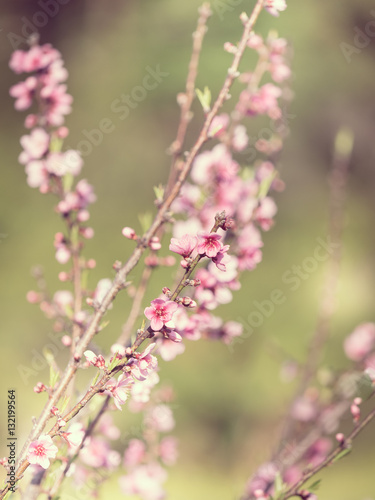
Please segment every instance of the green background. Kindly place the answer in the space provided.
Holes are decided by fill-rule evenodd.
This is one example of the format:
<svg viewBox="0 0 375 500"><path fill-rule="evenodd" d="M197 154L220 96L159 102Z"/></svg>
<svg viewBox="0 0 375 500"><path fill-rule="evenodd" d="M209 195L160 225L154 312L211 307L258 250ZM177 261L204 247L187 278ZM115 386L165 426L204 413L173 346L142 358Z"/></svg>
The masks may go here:
<svg viewBox="0 0 375 500"><path fill-rule="evenodd" d="M374 233L375 31L367 46L353 53L348 63L342 51L342 43L354 45L355 27L362 29L375 18L372 0L316 2L289 1L287 10L277 19L263 12L255 29L264 34L273 28L289 40L294 51L292 88L296 96L290 107L290 133L279 167L287 189L276 197L279 209L275 227L264 235L264 258L259 268L243 277L243 285L231 305L221 308L222 317L245 321L257 301L264 302L275 288L281 288L287 298L259 328L232 349L215 342L188 343L185 354L168 363L161 363L161 380L172 383L177 395L175 411L181 458L171 470L167 486L171 498L178 500L233 499L239 496L249 475L269 457L277 441L281 422L295 385L281 383L279 376L282 359L275 351L275 343L291 356L303 362L309 338L315 326L325 269L323 264L294 292L282 282L283 273L313 254L318 238L325 238L327 224L328 176L334 137L341 124L352 128L355 135L345 226L343 262L338 295L338 306L324 364L340 368L348 366L342 351L342 341L360 321L374 321ZM183 90L199 2L195 0L123 1L70 1L40 30L42 43L50 42L61 51L69 72L68 88L74 99L73 113L66 118L70 133L67 143L73 148L106 117L113 121L114 129L86 158L82 176L94 185L98 200L92 207L91 225L95 228L95 238L87 243L86 255L97 259L97 267L90 276L91 287L101 278L114 276L111 267L115 259L125 261L133 246L120 235L125 224L139 229L137 213L153 210L153 186L166 181L170 159L165 152L175 136L179 113L175 95ZM32 416L39 413L46 396L33 394L32 387L40 380L47 381L47 371L31 376L26 385L19 376L19 365L29 366L33 348L40 352L52 327L39 310L25 301L26 291L36 288L30 270L36 264L43 264L51 292L63 288L56 278L61 267L54 260L53 235L64 227L53 212L54 199L26 186L24 170L18 161L24 114L15 111L7 89L20 78L12 74L7 65L12 50L10 33L21 35L26 23L41 9L37 2L2 0L0 33L1 93L2 102L1 121L0 250L1 358L0 435L5 435L6 390L12 387L18 390L18 436L21 442L30 429ZM364 500L375 496L374 424L360 436L351 456L324 474L319 500ZM214 2L196 86L209 86L214 96L223 81L231 57L222 50L225 41L237 42L242 32L238 17L242 10L250 11L253 1ZM111 109L111 102L141 83L148 66L157 67L170 74L123 121ZM129 300L124 292L109 315L110 323L97 342L106 349L115 340L129 308ZM169 271L156 271L147 299L153 298L171 280ZM195 116L188 138L188 146L195 139L203 116L195 102ZM115 480L103 489L109 494L119 494ZM127 411L116 417L126 427ZM256 136L258 124L253 122L251 132ZM6 455L5 444L1 443L0 455ZM343 429L352 427L348 418Z"/></svg>

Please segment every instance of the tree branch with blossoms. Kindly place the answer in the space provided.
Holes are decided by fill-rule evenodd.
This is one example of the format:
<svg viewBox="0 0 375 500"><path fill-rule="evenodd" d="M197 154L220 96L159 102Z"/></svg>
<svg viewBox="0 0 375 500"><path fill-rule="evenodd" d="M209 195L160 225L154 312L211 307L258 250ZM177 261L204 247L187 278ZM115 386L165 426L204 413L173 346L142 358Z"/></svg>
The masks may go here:
<svg viewBox="0 0 375 500"><path fill-rule="evenodd" d="M189 122L199 55L207 19L210 14L208 3L201 8L187 82L185 99L179 99L181 118L173 154L170 181L155 217L148 230L140 237L126 227L122 234L138 242L135 249L125 264L115 263L116 276L112 283L99 286L93 294L82 287L82 273L95 266L95 260L82 257L83 239L93 237L93 230L85 224L89 218L88 206L96 199L91 186L83 178L74 187L74 179L81 171L82 161L77 150L62 151L63 142L69 131L63 126L64 116L70 112L72 99L66 92L66 73L60 53L48 45L40 45L34 38L28 51L16 50L9 65L17 73L32 73L25 81L11 87L11 95L16 98L16 109L27 110L35 99L39 106L38 112L26 116L25 125L33 131L20 139L24 150L19 159L25 166L28 184L44 193L52 193L58 197L57 211L66 223L66 235L57 232L55 239L56 258L62 265L72 261L72 271L58 274L62 282L73 282L73 294L62 292L50 299L43 293L31 292L28 299L39 304L46 314L55 319L56 332L64 324L70 324L72 334L63 336L63 344L70 348L72 356L62 375L55 371L48 386L38 382L34 392L47 392L49 397L18 458L17 483L31 463L47 469L58 452L51 437L65 437L70 433L62 432L62 428L84 409L97 393L111 394L118 409L124 404L131 388L133 399L146 404L155 381L140 387L133 379L144 382L152 378L157 366L156 358L150 353L156 343L151 344L141 353L136 352L145 339L156 337L160 352L171 359L164 345L201 335L197 325L202 322L206 335L227 340L240 333L238 325L221 326L217 319L213 329L209 311L218 303L215 294L228 287L236 288L237 262L231 264L230 279L206 282L213 266L221 272L227 272L229 245L220 243L221 235L215 234L218 229L230 230L232 241L238 240L238 266L240 270L251 269L260 261L260 234L252 224L257 220L262 227L269 227L275 210L267 194L272 185L277 186L273 166L268 164L261 168L257 179L246 184L242 197L244 204L251 187L254 199L250 207L241 207L242 221L235 227L225 215L228 203L217 199L203 210L198 206L193 209L201 212L199 239L188 234L172 239L171 250L183 255L184 274L174 293L164 290L168 300L157 298L144 310L151 326L140 328L132 345L115 351L107 365L104 357L86 349L103 326L101 322L119 292L130 285L126 278L148 248L156 252L160 247L157 231L171 220L171 209L192 168L200 173L203 161L209 178L213 174L217 177L217 188L231 187L237 183L238 165L230 156L230 142L238 152L246 143L246 134L241 130L234 131L217 173L208 174L207 167L212 160L205 151L199 163L198 153L207 141L225 135L225 126L217 114L229 96L229 90L239 75L239 64L253 34L252 30L263 6L273 14L285 9L285 2L265 2L258 0L250 17L242 14L243 34L235 51L232 46L233 60L221 90L212 107L206 95L202 102L205 118L201 131L185 160L179 160L177 177L176 164ZM65 413L57 407L68 389L73 396L72 384L79 368L92 364L105 371L99 381L95 381L80 401ZM262 110L251 109L251 98L256 96L248 91L249 107L244 107L245 95L237 111L244 117L268 113L279 108L270 85L261 97L264 101ZM202 257L209 257L211 270L203 269L206 285L198 278L190 279ZM179 327L177 332L168 324L178 310L186 327ZM194 286L196 298L178 296L186 286ZM143 297L139 294L135 303L131 322L136 317ZM207 232L207 225L214 213L219 214L211 233ZM190 320L182 310L198 307L198 312ZM240 229L250 223L247 235L238 236ZM50 420L57 418L48 434L44 431ZM215 195L204 187L200 179L198 188L210 195ZM82 309L84 298L94 312ZM0 494L3 499L9 490L8 484ZM121 371L118 381L111 377ZM147 286L148 272L143 278ZM83 354L88 360L82 365Z"/></svg>

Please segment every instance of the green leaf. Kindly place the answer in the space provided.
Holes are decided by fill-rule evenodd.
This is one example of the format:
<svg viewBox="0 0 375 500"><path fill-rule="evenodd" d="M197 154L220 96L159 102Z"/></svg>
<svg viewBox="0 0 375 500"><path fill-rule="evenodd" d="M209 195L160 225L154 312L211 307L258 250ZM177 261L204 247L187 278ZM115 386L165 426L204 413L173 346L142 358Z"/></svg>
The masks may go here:
<svg viewBox="0 0 375 500"><path fill-rule="evenodd" d="M280 473L279 471L276 475L274 483L274 490L275 488L274 496L274 500L283 500L285 491L286 491L286 485L283 481Z"/></svg>
<svg viewBox="0 0 375 500"><path fill-rule="evenodd" d="M152 220L152 214L151 212L147 212L142 214L141 215L140 213L138 217L140 222L141 227L143 232L146 232L149 228L151 226Z"/></svg>
<svg viewBox="0 0 375 500"><path fill-rule="evenodd" d="M271 176L266 178L261 182L258 193L258 198L261 199L265 197L268 193L270 188L273 181L277 175L278 174L275 170Z"/></svg>
<svg viewBox="0 0 375 500"><path fill-rule="evenodd" d="M161 184L157 185L159 186L154 186L154 191L157 201L162 201L164 197L164 194L165 190L163 185Z"/></svg>
<svg viewBox="0 0 375 500"><path fill-rule="evenodd" d="M313 483L307 488L309 490L307 491L313 492L317 491L319 489L321 481L321 479L318 480Z"/></svg>
<svg viewBox="0 0 375 500"><path fill-rule="evenodd" d="M59 378L59 373L56 371L54 369L51 365L50 367L50 372L49 385L52 389L54 387Z"/></svg>
<svg viewBox="0 0 375 500"><path fill-rule="evenodd" d="M332 463L335 463L340 460L351 452L351 447L348 447L340 452L332 461Z"/></svg>
<svg viewBox="0 0 375 500"><path fill-rule="evenodd" d="M204 112L207 113L210 111L211 97L211 92L207 86L205 86L203 93L200 89L195 89L196 94L202 106Z"/></svg>
<svg viewBox="0 0 375 500"><path fill-rule="evenodd" d="M105 329L109 324L111 322L108 320L106 320L102 322L99 327L99 331L101 331Z"/></svg>
<svg viewBox="0 0 375 500"><path fill-rule="evenodd" d="M100 371L98 370L91 384L91 386L94 386L98 380L100 373Z"/></svg>
<svg viewBox="0 0 375 500"><path fill-rule="evenodd" d="M70 396L67 396L65 395L62 401L60 412L62 414L63 414L69 402L70 398Z"/></svg>

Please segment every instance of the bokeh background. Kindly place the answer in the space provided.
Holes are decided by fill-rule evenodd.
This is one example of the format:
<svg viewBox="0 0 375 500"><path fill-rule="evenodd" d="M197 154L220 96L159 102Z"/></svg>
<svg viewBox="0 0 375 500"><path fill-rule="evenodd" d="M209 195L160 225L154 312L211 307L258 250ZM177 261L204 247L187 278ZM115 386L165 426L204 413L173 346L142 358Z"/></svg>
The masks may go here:
<svg viewBox="0 0 375 500"><path fill-rule="evenodd" d="M230 349L220 343L201 342L188 344L184 355L169 363L161 363L161 379L172 384L176 392L175 411L181 458L170 472L167 488L171 498L179 500L237 499L249 475L268 458L276 443L281 421L296 384L279 380L282 360L277 345L291 357L303 361L310 336L315 326L324 273L323 263L293 292L281 282L283 273L313 254L317 239L326 235L328 190L327 179L335 134L342 124L351 128L355 136L344 238L345 248L336 310L330 342L324 357L327 366L341 368L346 366L341 341L361 321L375 321L373 305L375 282L374 190L375 130L375 12L372 0L340 0L305 2L288 0L288 10L276 19L263 12L256 28L265 35L271 27L289 40L294 50L292 88L296 96L290 107L290 132L279 167L287 189L276 197L279 209L276 226L265 235L264 262L245 277L233 303L221 309L222 317L245 321L256 301L266 300L274 288L282 288L287 300L250 336ZM191 47L191 34L195 27L200 0L67 1L40 31L42 43L50 42L61 51L70 74L68 88L74 99L74 110L67 120L70 133L67 143L73 148L85 138L82 131L95 129L103 118L111 118L115 129L85 157L84 177L94 184L98 199L91 211L95 238L87 244L87 255L97 258L97 267L90 276L92 287L101 278L113 276L111 266L116 259L125 260L133 246L120 235L124 224L139 228L137 213L153 210L153 186L166 181L169 161L166 151L175 135L179 112L175 96L183 90ZM18 436L21 441L30 429L31 417L39 413L45 398L31 392L35 383L48 377L44 370L22 382L18 366L29 366L34 349L40 352L52 327L37 308L25 302L26 291L36 288L30 270L35 264L42 263L51 291L63 288L56 278L60 267L54 260L53 235L63 227L52 209L55 200L27 187L23 167L18 164L19 138L24 133L23 114L17 113L8 94L9 86L19 80L7 67L15 35L21 35L40 8L38 2L1 0L0 44L1 140L0 231L1 303L0 436L5 434L6 392L11 386L18 390ZM358 440L354 452L324 475L319 500L346 500L375 498L375 429L373 424ZM197 87L209 86L214 96L222 84L230 58L222 49L224 41L236 42L240 35L239 13L250 10L254 1L227 1L212 3L214 13L209 24ZM147 66L157 67L170 74L123 121L111 109L111 102L141 83ZM104 349L112 344L125 318L130 303L124 293L110 313L110 324L98 342ZM156 272L148 297L153 297L169 280L169 271ZM194 119L188 139L193 140L203 117L196 102ZM116 480L104 488L102 494L120 495ZM372 36L354 41L356 29L364 30L368 26ZM124 410L117 421L126 428L128 415ZM350 51L349 43L355 50L345 57L343 47ZM0 455L6 455L5 442L1 443Z"/></svg>

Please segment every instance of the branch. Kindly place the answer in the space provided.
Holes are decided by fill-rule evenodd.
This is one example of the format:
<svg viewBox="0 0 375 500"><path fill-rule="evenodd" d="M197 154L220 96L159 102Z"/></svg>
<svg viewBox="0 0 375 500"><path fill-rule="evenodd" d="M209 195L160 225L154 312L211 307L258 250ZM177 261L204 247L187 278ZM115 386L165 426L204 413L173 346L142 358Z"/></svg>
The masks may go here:
<svg viewBox="0 0 375 500"><path fill-rule="evenodd" d="M28 442L35 440L42 434L51 415L51 408L57 405L59 400L65 392L76 373L81 357L99 329L101 320L121 289L125 287L127 275L135 268L151 239L162 225L168 220L168 213L171 205L178 195L183 184L188 176L193 163L202 146L209 139L208 131L213 119L216 115L229 95L229 91L238 73L238 67L246 47L251 32L263 6L263 0L258 0L251 15L245 24L242 36L221 90L212 108L207 114L200 134L182 166L181 170L176 181L162 203L150 227L141 238L131 256L118 272L109 291L96 311L90 324L76 345L74 356L69 362L56 388L46 404L34 428L28 438ZM18 482L29 465L26 459L27 449L25 446L19 458L14 481ZM9 484L0 492L0 500L4 498L9 489Z"/></svg>
<svg viewBox="0 0 375 500"><path fill-rule="evenodd" d="M295 485L288 489L283 499L286 500L294 496L298 496L298 491L305 483L307 481L314 476L319 472L326 467L330 466L335 461L339 458L340 453L346 450L350 451L352 442L355 438L375 417L375 407L362 422L356 426L343 443L338 446L334 451L332 451L324 461L303 475L302 479L298 481Z"/></svg>

